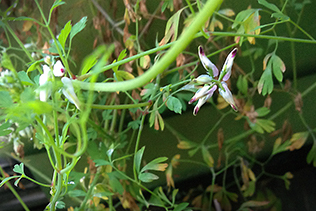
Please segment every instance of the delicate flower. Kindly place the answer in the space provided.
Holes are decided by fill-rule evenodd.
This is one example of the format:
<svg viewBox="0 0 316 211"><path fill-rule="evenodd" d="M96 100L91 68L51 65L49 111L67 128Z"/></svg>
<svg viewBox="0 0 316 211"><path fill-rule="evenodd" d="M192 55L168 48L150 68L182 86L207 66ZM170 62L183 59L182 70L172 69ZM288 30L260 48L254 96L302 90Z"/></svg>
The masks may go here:
<svg viewBox="0 0 316 211"><path fill-rule="evenodd" d="M228 104L229 103L232 108L236 111L238 110L231 93L227 86L226 81L230 78L231 74L231 69L233 65L233 61L235 57L237 52L237 48L233 49L227 57L221 71L220 76L218 70L216 66L207 58L202 47L200 45L198 48L198 52L202 65L207 70L209 75L204 74L193 80L194 83L203 84L205 85L198 90L194 96L193 96L189 102L189 105L197 100L199 100L197 104L194 109L193 114L196 115L200 108L213 94L217 88L219 92ZM218 76L219 75L218 79L214 79Z"/></svg>
<svg viewBox="0 0 316 211"><path fill-rule="evenodd" d="M44 65L43 68L43 73L39 78L39 85L42 86L43 86L40 91L39 94L40 101L44 101L45 103L49 97L51 93L51 84L49 80L50 76L50 68L46 65Z"/></svg>
<svg viewBox="0 0 316 211"><path fill-rule="evenodd" d="M69 78L65 77L64 76L61 80L64 85L63 89L62 90L62 91L64 95L69 101L69 102L73 103L80 111L80 103L76 95L72 84L72 80Z"/></svg>
<svg viewBox="0 0 316 211"><path fill-rule="evenodd" d="M53 70L53 72L54 76L59 77L63 76L65 72L65 69L63 65L59 59L54 65Z"/></svg>
<svg viewBox="0 0 316 211"><path fill-rule="evenodd" d="M39 96L40 100L45 102L50 97L52 88L52 84L50 80L48 80L52 78L52 73L50 72L53 72L54 76L56 77L60 77L64 75L65 71L65 69L61 62L62 61L58 61L54 64L53 69L53 71L50 70L52 69L47 65L43 65L43 73L39 78L39 85L42 86L39 92ZM44 58L45 62L48 64L50 63L50 56L49 58L48 56Z"/></svg>

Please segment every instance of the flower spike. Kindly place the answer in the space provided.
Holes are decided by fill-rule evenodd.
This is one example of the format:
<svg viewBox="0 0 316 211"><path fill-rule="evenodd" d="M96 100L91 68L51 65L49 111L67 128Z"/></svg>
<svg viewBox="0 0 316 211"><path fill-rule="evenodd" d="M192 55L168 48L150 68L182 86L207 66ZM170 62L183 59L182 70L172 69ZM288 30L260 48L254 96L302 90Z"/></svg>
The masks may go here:
<svg viewBox="0 0 316 211"><path fill-rule="evenodd" d="M206 56L202 47L200 45L198 48L199 59L200 58L202 64L207 71L208 69L208 72L212 73L212 77L217 77L219 73L219 72L217 68ZM209 71L212 70L212 72Z"/></svg>

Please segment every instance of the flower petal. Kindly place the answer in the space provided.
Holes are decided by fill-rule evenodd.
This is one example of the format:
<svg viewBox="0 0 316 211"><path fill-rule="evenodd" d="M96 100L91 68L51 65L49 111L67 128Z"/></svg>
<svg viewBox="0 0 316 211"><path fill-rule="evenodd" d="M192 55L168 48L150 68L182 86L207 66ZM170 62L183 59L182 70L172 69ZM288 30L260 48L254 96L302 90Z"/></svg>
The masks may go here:
<svg viewBox="0 0 316 211"><path fill-rule="evenodd" d="M238 109L234 101L232 94L228 88L226 83L224 82L221 83L223 87L226 90L221 90L223 89L219 88L219 92L221 96L225 99L226 102L230 104L230 105L234 110L235 111L236 111L237 113Z"/></svg>
<svg viewBox="0 0 316 211"><path fill-rule="evenodd" d="M202 64L207 71L211 73L213 77L217 77L219 72L217 68L206 56L202 47L200 45L198 48L198 53ZM211 70L212 70L212 72L208 71Z"/></svg>
<svg viewBox="0 0 316 211"><path fill-rule="evenodd" d="M202 105L206 103L209 98L212 97L213 93L216 89L214 91L199 99L198 102L193 111L193 115L196 116L198 112Z"/></svg>
<svg viewBox="0 0 316 211"><path fill-rule="evenodd" d="M237 52L237 48L234 48L227 57L223 66L221 74L225 74L223 78L223 81L227 81L230 78L231 74L231 69L233 65L233 62Z"/></svg>
<svg viewBox="0 0 316 211"><path fill-rule="evenodd" d="M204 84L208 84L212 82L213 78L210 76L206 74L201 74L203 75L197 76L199 77L193 80L194 83Z"/></svg>
<svg viewBox="0 0 316 211"><path fill-rule="evenodd" d="M201 98L206 97L204 96L208 95L212 96L214 92L217 89L217 85L213 85L212 87L208 85L207 85L203 87L198 90L188 103L191 104L197 100L199 100Z"/></svg>
<svg viewBox="0 0 316 211"><path fill-rule="evenodd" d="M59 59L54 65L53 70L53 72L54 76L59 77L63 76L65 72L65 69L63 65Z"/></svg>
<svg viewBox="0 0 316 211"><path fill-rule="evenodd" d="M69 101L69 102L73 103L80 111L80 102L77 97L74 91L74 90L71 79L67 78L68 77L63 77L61 80L64 85L64 89L63 87L62 91L64 95Z"/></svg>

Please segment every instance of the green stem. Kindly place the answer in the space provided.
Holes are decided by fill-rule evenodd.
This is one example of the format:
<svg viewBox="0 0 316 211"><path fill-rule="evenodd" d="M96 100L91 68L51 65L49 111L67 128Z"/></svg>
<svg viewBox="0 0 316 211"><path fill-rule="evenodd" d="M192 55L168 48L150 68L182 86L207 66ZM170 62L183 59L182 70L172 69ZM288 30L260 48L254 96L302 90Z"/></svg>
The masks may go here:
<svg viewBox="0 0 316 211"><path fill-rule="evenodd" d="M316 41L314 40L303 39L299 38L295 38L279 36L263 35L258 35L244 34L229 32L211 32L210 35L214 36L227 36L225 37L235 36L252 37L260 39L278 40L283 41L297 42L304 43L316 44Z"/></svg>
<svg viewBox="0 0 316 211"><path fill-rule="evenodd" d="M120 82L98 83L94 84L93 90L109 92L124 91L131 90L140 87L144 85L154 78L159 74L163 72L190 43L194 39L196 34L201 28L207 20L213 13L218 6L222 3L222 0L209 0L202 9L197 15L190 25L182 34L179 39L175 42L167 53L156 63L146 72L140 76L134 79L126 81ZM74 85L80 86L81 89L91 90L91 87L88 82L73 81Z"/></svg>
<svg viewBox="0 0 316 211"><path fill-rule="evenodd" d="M92 198L92 191L94 190L94 186L95 186L102 172L101 169L103 169L99 167L97 170L97 173L96 173L92 182L90 185L90 188L89 188L87 193L86 194L84 199L81 204L79 208L80 211L83 210L87 210L87 208L85 207L88 200Z"/></svg>
<svg viewBox="0 0 316 211"><path fill-rule="evenodd" d="M7 182L6 184L7 186L13 194L17 200L18 200L24 209L25 211L29 211L29 209L22 199L11 184L9 183L11 182ZM4 171L0 165L0 170L2 177L3 178L0 178L1 180L5 179L5 175Z"/></svg>
<svg viewBox="0 0 316 211"><path fill-rule="evenodd" d="M152 103L150 102L142 102L144 103L130 104L114 105L104 105L92 104L91 107L93 109L110 110L111 110L118 109L116 110L125 109L136 108L141 107L148 106Z"/></svg>
<svg viewBox="0 0 316 211"><path fill-rule="evenodd" d="M138 132L136 143L135 145L134 156L135 157L137 153L140 141L141 134L144 126L144 123L146 115L144 115L146 114L142 115L142 117L140 125ZM134 161L133 167L134 179L136 181L138 181L137 172L136 166L136 162Z"/></svg>
<svg viewBox="0 0 316 211"><path fill-rule="evenodd" d="M63 178L61 174L58 173L57 176L57 186L55 188L56 191L52 197L50 204L50 211L55 211L56 209L56 204L60 196L60 194L62 190L62 182Z"/></svg>

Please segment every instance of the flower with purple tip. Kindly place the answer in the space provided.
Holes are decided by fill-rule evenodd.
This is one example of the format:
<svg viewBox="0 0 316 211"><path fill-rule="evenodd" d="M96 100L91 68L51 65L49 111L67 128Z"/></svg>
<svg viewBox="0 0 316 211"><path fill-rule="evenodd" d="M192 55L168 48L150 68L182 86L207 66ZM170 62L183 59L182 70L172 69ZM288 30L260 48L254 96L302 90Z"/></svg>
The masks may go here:
<svg viewBox="0 0 316 211"><path fill-rule="evenodd" d="M226 81L230 78L231 74L231 70L233 65L233 61L235 57L237 52L237 48L234 48L227 57L220 73L217 68L207 57L204 52L203 48L199 45L198 50L199 57L203 66L207 71L208 75L205 74L201 75L195 79L194 78L192 82L200 85L204 85L203 87L198 89L198 90L188 103L191 104L198 100L198 102L194 109L193 114L196 115L202 105L212 96L214 92L218 89L219 93L225 100L235 110L233 111L238 111L237 107L234 101L233 96L228 87Z"/></svg>

